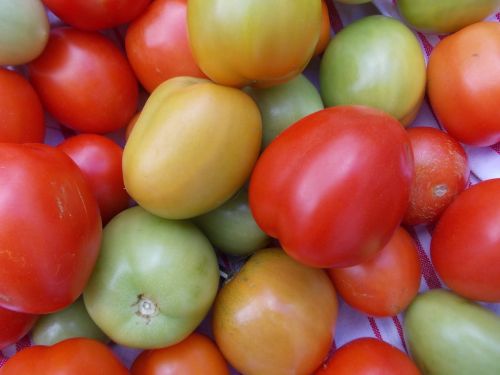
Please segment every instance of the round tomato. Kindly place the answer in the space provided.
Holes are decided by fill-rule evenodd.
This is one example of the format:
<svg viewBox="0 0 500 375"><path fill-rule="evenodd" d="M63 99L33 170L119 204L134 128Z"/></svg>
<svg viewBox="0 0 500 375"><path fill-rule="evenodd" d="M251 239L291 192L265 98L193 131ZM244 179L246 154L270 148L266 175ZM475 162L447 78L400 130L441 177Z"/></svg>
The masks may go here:
<svg viewBox="0 0 500 375"><path fill-rule="evenodd" d="M287 253L305 264L324 268L350 266L366 260L386 244L400 223L407 207L413 174L413 162L410 144L405 130L397 120L379 110L358 106L336 106L316 112L300 120L284 131L264 150L256 164L250 180L249 199L251 209L257 223L266 233L278 239Z"/></svg>
<svg viewBox="0 0 500 375"><path fill-rule="evenodd" d="M207 337L201 334L195 332L179 343L165 348L143 351L135 360L131 368L131 375L152 375L175 374L229 375L229 368L224 358L215 344Z"/></svg>
<svg viewBox="0 0 500 375"><path fill-rule="evenodd" d="M431 256L434 267L445 284L458 294L474 300L493 302L500 302L500 273L498 267L500 260L500 179L493 179L481 182L462 192L445 211L438 222L432 236L431 247Z"/></svg>
<svg viewBox="0 0 500 375"><path fill-rule="evenodd" d="M0 143L0 223L0 265L0 306L14 310L32 313L48 313L68 306L81 294L93 268L99 251L102 227L97 202L78 167L68 156L58 149L42 144L26 144Z"/></svg>
<svg viewBox="0 0 500 375"><path fill-rule="evenodd" d="M187 0L155 0L141 16L131 23L127 30L125 42L128 59L139 80L146 90L151 92L161 83L170 78L178 76L205 77L194 60L189 43L187 27Z"/></svg>
<svg viewBox="0 0 500 375"><path fill-rule="evenodd" d="M329 269L329 274L339 295L351 306L369 315L383 317L395 316L404 310L418 293L421 276L421 270L417 247L410 235L401 226L394 233L391 239L386 246L367 261L355 266L344 268Z"/></svg>
<svg viewBox="0 0 500 375"><path fill-rule="evenodd" d="M247 375L258 374L287 374L308 375L321 364L331 345L335 327L338 307L335 291L325 271L305 266L288 257L280 248L258 250L229 281L219 291L213 309L213 331L216 342L227 360L239 371Z"/></svg>
<svg viewBox="0 0 500 375"><path fill-rule="evenodd" d="M128 375L129 371L127 369L114 354L110 348L100 342L84 338L73 338L61 342L52 346L33 346L18 352L12 357L7 362L0 370L0 375L84 375L95 374L118 375Z"/></svg>
<svg viewBox="0 0 500 375"><path fill-rule="evenodd" d="M410 203L403 220L406 225L428 224L434 222L454 199L461 192L466 188L470 171L467 156L462 146L448 134L437 129L426 127L408 128L408 134L413 151L415 167L415 178L412 184L410 196Z"/></svg>
<svg viewBox="0 0 500 375"><path fill-rule="evenodd" d="M136 79L127 61L116 46L103 36L97 33L86 32L66 27L53 29L46 48L39 58L29 64L28 69L30 79L38 93L46 109L62 124L81 132L98 133L104 133L113 131L125 126L137 110L138 90Z"/></svg>
<svg viewBox="0 0 500 375"><path fill-rule="evenodd" d="M122 157L123 151L121 147L111 140L101 135L89 134L81 134L66 139L60 144L57 147L71 157L74 162L78 165L90 185L99 205L102 220L104 225L114 216L128 207L129 203L129 197L124 186L122 170Z"/></svg>
<svg viewBox="0 0 500 375"><path fill-rule="evenodd" d="M261 1L247 0L221 2L217 0L188 0L188 25L190 42L195 59L202 70L211 80L224 85L241 86L249 84L272 85L291 79L303 70L312 57L320 36L322 20L321 0L296 0L292 1L272 0Z"/></svg>
<svg viewBox="0 0 500 375"><path fill-rule="evenodd" d="M314 56L320 55L326 48L330 40L330 36L331 30L329 13L327 5L326 0L322 0L322 16L320 36L314 51Z"/></svg>
<svg viewBox="0 0 500 375"><path fill-rule="evenodd" d="M27 334L38 319L38 315L17 312L6 309L0 307L0 327L2 327L0 331L0 350L10 345L15 343Z"/></svg>
<svg viewBox="0 0 500 375"><path fill-rule="evenodd" d="M29 82L20 75L15 72L0 68L0 142L11 142L24 143L28 142L43 143L45 131L43 108L37 94Z"/></svg>
<svg viewBox="0 0 500 375"><path fill-rule="evenodd" d="M494 22L479 22L464 28L440 41L431 53L428 66L428 93L431 105L439 120L451 136L463 143L475 146L488 146L500 142L500 23Z"/></svg>
<svg viewBox="0 0 500 375"><path fill-rule="evenodd" d="M398 349L387 343L374 338L363 337L354 340L347 343L338 349L327 362L314 375L421 375L419 370L409 357Z"/></svg>

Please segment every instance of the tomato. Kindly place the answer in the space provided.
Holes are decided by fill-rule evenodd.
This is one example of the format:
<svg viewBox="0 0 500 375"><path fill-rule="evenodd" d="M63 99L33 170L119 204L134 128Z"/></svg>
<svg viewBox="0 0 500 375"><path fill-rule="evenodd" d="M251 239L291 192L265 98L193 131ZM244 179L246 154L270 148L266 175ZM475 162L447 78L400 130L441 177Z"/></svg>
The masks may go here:
<svg viewBox="0 0 500 375"><path fill-rule="evenodd" d="M475 146L488 146L500 142L500 108L498 104L500 100L500 23L492 22L479 22L464 28L440 41L431 53L428 66L428 93L431 105L439 120L451 136L463 143Z"/></svg>
<svg viewBox="0 0 500 375"><path fill-rule="evenodd" d="M362 337L347 343L334 352L331 358L319 370L315 372L315 375L420 375L420 371L408 356L395 347L378 339L366 337Z"/></svg>
<svg viewBox="0 0 500 375"><path fill-rule="evenodd" d="M426 127L408 128L408 134L412 147L415 165L415 178L412 185L409 205L403 221L408 225L428 224L434 222L454 199L461 192L466 188L470 172L467 156L462 146L448 134L437 129Z"/></svg>
<svg viewBox="0 0 500 375"><path fill-rule="evenodd" d="M123 151L121 147L113 141L101 135L91 134L81 134L66 139L61 143L57 147L68 155L81 169L93 191L99 205L101 216L104 225L118 213L127 208L129 204L129 197L124 186L122 170L122 157Z"/></svg>
<svg viewBox="0 0 500 375"><path fill-rule="evenodd" d="M140 114L140 112L137 112L131 119L127 125L127 126L125 129L125 141L129 139L128 138L138 119Z"/></svg>
<svg viewBox="0 0 500 375"><path fill-rule="evenodd" d="M370 0L334 0L340 3L347 4L362 4L370 2Z"/></svg>
<svg viewBox="0 0 500 375"><path fill-rule="evenodd" d="M257 162L250 179L249 192L250 207L257 223L267 234L278 239L287 253L299 261L312 266L328 268L350 266L366 260L386 244L400 223L407 207L413 174L413 160L409 141L404 129L395 119L379 110L358 106L338 106L322 110L305 117L281 133L264 151Z"/></svg>
<svg viewBox="0 0 500 375"><path fill-rule="evenodd" d="M36 58L43 50L46 46L49 34L49 23L43 5L40 0L0 0L0 25L2 25L0 35L0 65L17 65L24 64Z"/></svg>
<svg viewBox="0 0 500 375"><path fill-rule="evenodd" d="M3 327L0 331L0 350L10 345L15 343L28 333L38 319L38 315L22 313L9 310L0 307L0 327Z"/></svg>
<svg viewBox="0 0 500 375"><path fill-rule="evenodd" d="M70 1L64 0L42 0L45 5L56 15L66 23L80 29L87 30L99 30L107 28L111 28L131 21L142 13L149 4L151 0L74 0Z"/></svg>
<svg viewBox="0 0 500 375"><path fill-rule="evenodd" d="M75 338L66 340L52 346L33 346L22 350L9 359L5 365L0 368L0 375L31 375L35 374L40 375L84 375L95 374L118 375L127 375L129 373L125 366L118 360L110 348L100 342L84 338Z"/></svg>
<svg viewBox="0 0 500 375"><path fill-rule="evenodd" d="M414 34L401 22L393 18L379 15L365 17L348 25L332 38L322 58L320 68L320 91L326 106L359 104L378 108L395 117L406 126L415 118L424 97L426 77L425 61L419 44Z"/></svg>
<svg viewBox="0 0 500 375"><path fill-rule="evenodd" d="M250 375L255 374L309 374L320 365L329 350L334 332L338 306L334 289L325 271L308 267L295 261L278 248L270 248L257 251L232 278L227 281L217 295L213 310L213 331L216 342L226 358L239 372Z"/></svg>
<svg viewBox="0 0 500 375"><path fill-rule="evenodd" d="M412 303L406 311L404 323L404 329L411 355L424 374L448 375L493 374L500 373L500 322L500 318L491 311L478 304L443 289L435 289L419 295Z"/></svg>
<svg viewBox="0 0 500 375"><path fill-rule="evenodd" d="M499 9L500 4L500 0L442 0L438 1L432 0L398 0L397 5L400 14L412 27L424 32L431 33L440 33L442 34L455 32L468 25L482 20Z"/></svg>
<svg viewBox="0 0 500 375"><path fill-rule="evenodd" d="M136 111L138 94L138 89L135 77L127 61L118 48L103 36L97 33L86 32L66 27L52 29L47 47L39 58L27 65L30 79L38 93L46 109L61 123L80 132L101 133L111 132L125 126Z"/></svg>
<svg viewBox="0 0 500 375"><path fill-rule="evenodd" d="M340 296L351 306L369 315L383 317L395 316L404 310L418 293L421 276L421 270L417 247L410 235L401 226L394 233L387 245L367 261L355 266L344 268L329 269L329 274Z"/></svg>
<svg viewBox="0 0 500 375"><path fill-rule="evenodd" d="M52 147L41 144L26 144L0 143L0 189L0 264L0 306L13 310L31 313L48 313L63 308L73 302L81 293L89 277L98 255L102 229L97 202L79 169L66 154Z"/></svg>
<svg viewBox="0 0 500 375"><path fill-rule="evenodd" d="M165 348L143 351L135 360L131 368L131 375L148 375L181 374L230 375L227 363L217 347L209 338L201 334L195 332L179 343Z"/></svg>
<svg viewBox="0 0 500 375"><path fill-rule="evenodd" d="M121 345L138 348L159 348L180 342L195 330L210 309L217 291L219 279L217 260L214 251L207 238L191 223L186 221L162 219L147 212L141 207L137 206L123 211L110 221L104 230L101 252L92 276L84 292L84 301L91 318L112 340Z"/></svg>
<svg viewBox="0 0 500 375"><path fill-rule="evenodd" d="M248 177L259 153L261 141L261 120L258 108L252 99L240 90L215 84L205 79L186 77L176 77L165 82L156 89L148 99L125 145L123 157L123 169L125 186L131 197L147 210L157 215L171 219L182 219L201 215L215 208L227 200L240 189Z"/></svg>
<svg viewBox="0 0 500 375"><path fill-rule="evenodd" d="M326 48L330 40L330 35L331 31L330 20L327 4L326 5L326 0L322 0L322 5L321 3L322 11L322 17L321 26L320 37L316 45L314 52L314 56L322 54Z"/></svg>
<svg viewBox="0 0 500 375"><path fill-rule="evenodd" d="M0 68L0 142L13 142L22 143L29 142L42 143L45 135L44 114L42 106L37 94L29 82L20 75L15 72Z"/></svg>
<svg viewBox="0 0 500 375"><path fill-rule="evenodd" d="M320 36L322 20L321 0L296 0L292 2L284 2L280 0L268 0L262 1L246 0L221 2L217 0L188 0L188 26L190 42L195 59L203 72L212 80L223 85L242 86L255 83L268 86L286 81L301 73L312 57Z"/></svg>
<svg viewBox="0 0 500 375"><path fill-rule="evenodd" d="M152 92L158 85L166 80L177 76L206 77L201 71L196 63L192 54L188 38L187 23L187 0L155 0L141 16L131 23L127 30L125 42L128 59L139 80L147 91Z"/></svg>
<svg viewBox="0 0 500 375"><path fill-rule="evenodd" d="M437 224L431 242L431 256L434 267L445 284L457 293L471 299L492 302L500 302L500 274L497 269L500 262L500 228L498 224L500 220L500 179L493 179L481 182L462 192L450 206L445 210Z"/></svg>

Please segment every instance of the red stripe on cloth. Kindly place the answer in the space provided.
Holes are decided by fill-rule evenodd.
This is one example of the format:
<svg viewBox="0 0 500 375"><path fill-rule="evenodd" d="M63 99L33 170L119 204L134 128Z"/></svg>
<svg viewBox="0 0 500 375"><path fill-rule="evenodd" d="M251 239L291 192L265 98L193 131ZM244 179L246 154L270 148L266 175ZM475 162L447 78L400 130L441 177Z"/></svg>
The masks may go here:
<svg viewBox="0 0 500 375"><path fill-rule="evenodd" d="M330 24L335 33L338 33L344 26L339 14L334 4L334 0L326 0L326 4L328 9Z"/></svg>
<svg viewBox="0 0 500 375"><path fill-rule="evenodd" d="M16 352L18 352L26 348L31 346L31 341L29 335L30 334L27 334L20 340L16 343Z"/></svg>
<svg viewBox="0 0 500 375"><path fill-rule="evenodd" d="M429 57L433 49L433 47L432 45L423 33L419 32L417 34L422 43L425 52L427 56L428 57Z"/></svg>
<svg viewBox="0 0 500 375"><path fill-rule="evenodd" d="M500 142L491 146L492 150L496 152L500 155Z"/></svg>
<svg viewBox="0 0 500 375"><path fill-rule="evenodd" d="M397 316L393 316L392 319L396 328L397 331L404 350L408 355L408 351L404 337L404 333L403 328L399 319Z"/></svg>
<svg viewBox="0 0 500 375"><path fill-rule="evenodd" d="M2 351L0 351L0 368L7 362L8 358L4 355Z"/></svg>
<svg viewBox="0 0 500 375"><path fill-rule="evenodd" d="M372 317L368 317L369 324L376 338L383 341L380 331L378 327L374 318Z"/></svg>
<svg viewBox="0 0 500 375"><path fill-rule="evenodd" d="M498 13L496 13L496 17L499 22L500 22L500 12Z"/></svg>
<svg viewBox="0 0 500 375"><path fill-rule="evenodd" d="M417 247L418 254L422 270L422 274L427 285L429 289L441 288L441 284L437 275L433 267L431 260L427 255L420 242L413 228L407 228L409 233L414 240Z"/></svg>

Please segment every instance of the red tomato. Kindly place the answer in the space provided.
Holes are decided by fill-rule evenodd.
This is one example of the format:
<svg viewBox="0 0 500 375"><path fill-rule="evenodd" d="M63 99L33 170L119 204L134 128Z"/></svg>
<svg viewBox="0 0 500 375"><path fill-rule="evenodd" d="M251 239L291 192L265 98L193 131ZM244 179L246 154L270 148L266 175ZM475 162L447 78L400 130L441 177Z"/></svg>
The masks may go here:
<svg viewBox="0 0 500 375"><path fill-rule="evenodd" d="M329 269L329 274L339 295L351 306L369 315L382 317L395 316L405 309L417 294L420 286L421 272L417 247L410 235L401 226L395 232L388 244L372 258L361 264L346 268Z"/></svg>
<svg viewBox="0 0 500 375"><path fill-rule="evenodd" d="M19 143L32 142L36 142L43 143L45 131L43 108L37 94L29 82L17 73L1 68L0 69L0 142L15 142Z"/></svg>
<svg viewBox="0 0 500 375"><path fill-rule="evenodd" d="M358 106L336 106L316 112L300 120L287 129L267 147L258 160L251 177L249 189L249 203L257 224L268 234L278 239L287 253L299 261L312 266L328 268L354 265L366 260L386 244L400 223L408 204L410 186L413 176L413 161L409 141L404 129L398 121L379 110Z"/></svg>
<svg viewBox="0 0 500 375"><path fill-rule="evenodd" d="M84 338L72 338L58 343L52 346L33 346L22 350L9 359L4 366L0 368L0 375L95 375L99 374L106 375L126 375L130 373L123 364L115 356L111 349L105 345L95 340Z"/></svg>
<svg viewBox="0 0 500 375"><path fill-rule="evenodd" d="M141 14L150 2L152 0L50 0L42 0L45 5L56 15L65 22L77 28L85 30L97 30L114 27L129 22Z"/></svg>
<svg viewBox="0 0 500 375"><path fill-rule="evenodd" d="M138 85L132 70L126 59L117 48L105 37L97 33L80 31L72 28L65 27L53 29L46 48L39 58L28 64L29 76L45 107L55 118L63 124L80 132L99 133L111 132L125 126L137 110L138 92Z"/></svg>
<svg viewBox="0 0 500 375"><path fill-rule="evenodd" d="M93 191L99 205L102 220L104 225L117 214L128 207L129 203L129 197L124 186L121 161L123 152L122 148L111 140L101 135L89 134L81 134L64 140L58 147L73 159L73 160L81 169Z"/></svg>
<svg viewBox="0 0 500 375"><path fill-rule="evenodd" d="M193 57L188 40L187 21L187 0L155 0L139 18L132 22L127 31L125 42L128 59L139 80L147 91L151 92L161 83L170 78L178 76L206 77L199 68Z"/></svg>
<svg viewBox="0 0 500 375"><path fill-rule="evenodd" d="M461 145L454 139L447 134L437 129L426 127L407 129L413 151L415 167L415 178L412 185L410 196L410 203L403 220L406 224L411 225L425 224L434 222L459 193L466 188L470 172L466 153Z"/></svg>
<svg viewBox="0 0 500 375"><path fill-rule="evenodd" d="M0 306L13 310L31 313L49 313L69 305L81 294L93 268L99 251L102 227L97 203L82 173L73 161L61 151L43 144L26 144L0 143L0 223L0 293Z"/></svg>
<svg viewBox="0 0 500 375"><path fill-rule="evenodd" d="M162 349L148 350L142 352L135 360L131 368L131 375L149 375L182 374L229 375L229 368L223 356L215 344L207 337L201 334L195 332L179 343Z"/></svg>
<svg viewBox="0 0 500 375"><path fill-rule="evenodd" d="M395 347L378 339L365 337L356 339L346 344L337 350L325 365L324 364L314 375L420 375L420 371L408 356Z"/></svg>
<svg viewBox="0 0 500 375"><path fill-rule="evenodd" d="M38 315L21 313L5 309L0 307L0 350L16 342L27 334L38 318Z"/></svg>
<svg viewBox="0 0 500 375"><path fill-rule="evenodd" d="M436 270L443 281L447 286L458 294L470 299L489 302L500 302L500 274L499 270L500 254L500 179L492 179L477 184L461 193L451 205L444 212L437 224L431 242L431 257Z"/></svg>
<svg viewBox="0 0 500 375"><path fill-rule="evenodd" d="M432 107L442 124L450 134L460 142L477 146L487 146L500 142L500 23L494 22L479 22L464 28L445 38L436 46L431 55L428 66L428 93Z"/></svg>

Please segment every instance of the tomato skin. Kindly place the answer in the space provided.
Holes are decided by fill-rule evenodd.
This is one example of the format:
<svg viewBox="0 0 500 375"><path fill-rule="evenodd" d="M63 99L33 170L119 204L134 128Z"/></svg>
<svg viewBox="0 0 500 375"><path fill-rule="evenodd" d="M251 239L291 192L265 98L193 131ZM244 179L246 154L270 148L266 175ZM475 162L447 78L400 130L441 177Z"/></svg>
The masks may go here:
<svg viewBox="0 0 500 375"><path fill-rule="evenodd" d="M496 22L479 22L464 28L440 41L434 49L430 56L427 73L428 81L428 93L431 105L440 122L451 136L463 143L475 146L487 146L492 145L500 141L500 108L498 104L500 100L500 24Z"/></svg>
<svg viewBox="0 0 500 375"><path fill-rule="evenodd" d="M403 221L408 225L428 224L435 221L455 198L461 192L466 188L470 171L467 156L462 146L454 139L446 133L437 129L426 127L408 128L408 134L412 147L415 165L415 178L412 185L409 205Z"/></svg>
<svg viewBox="0 0 500 375"><path fill-rule="evenodd" d="M395 316L405 309L417 294L420 287L421 271L417 248L411 237L403 228L399 227L394 233L391 239L384 248L367 261L353 267L329 269L328 271L338 293L349 305L368 315L382 317Z"/></svg>
<svg viewBox="0 0 500 375"><path fill-rule="evenodd" d="M331 29L328 8L326 4L326 0L322 0L322 5L321 3L322 11L322 16L320 36L314 51L314 57L322 54L326 48L330 40L331 36L330 37Z"/></svg>
<svg viewBox="0 0 500 375"><path fill-rule="evenodd" d="M32 314L27 314L13 311L6 309L0 307L0 327L2 327L0 331L0 350L10 345L15 343L27 334L36 322L38 318L38 315Z"/></svg>
<svg viewBox="0 0 500 375"><path fill-rule="evenodd" d="M101 237L101 221L97 203L80 170L67 155L53 147L41 144L25 144L3 143L0 146L0 184L2 188L0 203L0 242L2 249L10 249L0 253L0 305L13 310L31 313L48 313L62 308L73 302L82 292L92 270L98 254Z"/></svg>
<svg viewBox="0 0 500 375"><path fill-rule="evenodd" d="M152 3L141 16L131 23L127 30L125 43L128 59L139 80L147 91L152 92L160 83L177 76L186 76L206 78L194 60L189 43L187 27L187 0L157 0Z"/></svg>
<svg viewBox="0 0 500 375"><path fill-rule="evenodd" d="M500 302L500 274L497 269L500 262L500 228L498 224L500 220L500 179L491 179L479 183L461 193L442 215L435 228L431 243L431 257L433 265L441 278L448 287L458 294L473 300L489 302Z"/></svg>
<svg viewBox="0 0 500 375"><path fill-rule="evenodd" d="M17 353L6 362L4 366L0 368L0 375L31 375L35 374L40 375L86 375L90 374L125 375L130 374L126 368L115 356L111 349L105 345L97 341L84 338L75 338L66 340L52 346L34 346L26 348Z"/></svg>
<svg viewBox="0 0 500 375"><path fill-rule="evenodd" d="M195 374L218 375L229 375L229 371L227 363L217 347L209 338L202 334L195 332L179 343L162 349L149 350L143 351L135 360L131 368L131 375L151 375L174 374Z"/></svg>
<svg viewBox="0 0 500 375"><path fill-rule="evenodd" d="M126 59L114 44L99 33L87 32L67 27L52 29L47 46L42 54L35 60L28 65L28 69L30 80L37 91L44 106L59 122L79 132L100 133L111 132L125 126L135 113L138 99L138 85L132 70Z"/></svg>
<svg viewBox="0 0 500 375"><path fill-rule="evenodd" d="M421 374L417 367L408 356L398 349L387 343L374 338L363 337L356 339L345 344L336 351L325 365L323 365L314 375L419 375Z"/></svg>
<svg viewBox="0 0 500 375"><path fill-rule="evenodd" d="M407 206L413 174L413 161L409 141L403 127L393 118L379 110L358 106L338 106L322 110L305 117L288 128L267 147L258 159L250 180L249 193L250 206L256 222L265 232L279 240L287 253L303 263L317 267L344 267L360 263L367 259L384 246L400 223Z"/></svg>
<svg viewBox="0 0 500 375"><path fill-rule="evenodd" d="M41 102L31 84L19 74L15 72L0 68L0 142L30 143L28 142L43 143L45 133L44 114Z"/></svg>

